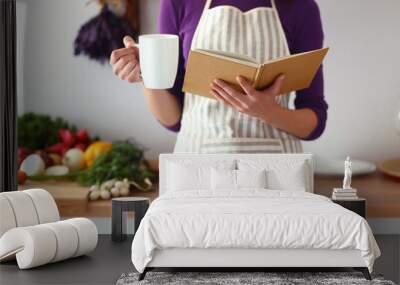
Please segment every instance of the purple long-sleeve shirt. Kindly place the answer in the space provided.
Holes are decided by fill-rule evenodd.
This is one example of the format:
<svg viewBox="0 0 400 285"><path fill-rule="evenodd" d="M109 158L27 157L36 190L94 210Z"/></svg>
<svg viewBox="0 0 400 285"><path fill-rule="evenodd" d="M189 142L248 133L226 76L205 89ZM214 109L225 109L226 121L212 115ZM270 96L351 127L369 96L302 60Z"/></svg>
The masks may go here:
<svg viewBox="0 0 400 285"><path fill-rule="evenodd" d="M170 91L179 99L180 104L183 104L184 96L182 88L186 65L193 36L200 19L206 0L161 0L159 23L159 29L160 33L176 34L180 37L180 57L177 77L174 86ZM323 44L323 32L319 9L314 0L276 0L277 7L282 24L288 43L290 51L293 54L321 48ZM305 140L313 140L319 137L323 133L326 123L328 106L324 98L323 73L321 66L309 88L302 90L296 92L296 97L294 102L296 109L308 108L314 111L318 118L318 122L316 127L313 131ZM254 8L261 7L271 7L271 0L213 0L211 6L230 5L238 8L245 12ZM164 126L169 129L176 132L180 130L180 121L172 126Z"/></svg>

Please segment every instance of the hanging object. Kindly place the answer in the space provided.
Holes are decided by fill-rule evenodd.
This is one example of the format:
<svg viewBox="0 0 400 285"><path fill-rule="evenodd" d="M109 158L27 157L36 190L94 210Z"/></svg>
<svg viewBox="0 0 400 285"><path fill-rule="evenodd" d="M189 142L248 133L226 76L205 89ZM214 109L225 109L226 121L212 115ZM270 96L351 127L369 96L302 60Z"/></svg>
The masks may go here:
<svg viewBox="0 0 400 285"><path fill-rule="evenodd" d="M100 61L102 63L107 62L113 50L123 47L123 37L129 35L136 39L137 39L139 32L139 0L98 0L97 2L102 6L101 11L99 15L91 19L81 27L75 40L74 47L74 54L78 55L82 54L87 56L92 59Z"/></svg>

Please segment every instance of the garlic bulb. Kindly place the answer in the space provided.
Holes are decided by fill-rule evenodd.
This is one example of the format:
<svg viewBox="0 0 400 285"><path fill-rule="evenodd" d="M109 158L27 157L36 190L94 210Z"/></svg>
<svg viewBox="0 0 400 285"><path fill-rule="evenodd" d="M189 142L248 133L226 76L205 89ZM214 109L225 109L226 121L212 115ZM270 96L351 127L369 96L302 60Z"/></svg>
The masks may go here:
<svg viewBox="0 0 400 285"><path fill-rule="evenodd" d="M115 186L116 187L111 188L111 189L110 191L112 196L114 197L118 197L120 194L120 189Z"/></svg>
<svg viewBox="0 0 400 285"><path fill-rule="evenodd" d="M103 200L107 200L110 199L111 195L109 191L105 190L101 190L100 192L100 196Z"/></svg>
<svg viewBox="0 0 400 285"><path fill-rule="evenodd" d="M89 199L93 201L98 200L100 197L100 191L96 190L95 191L91 191L89 194Z"/></svg>
<svg viewBox="0 0 400 285"><path fill-rule="evenodd" d="M130 191L129 188L123 188L121 189L120 190L120 195L123 196L128 196Z"/></svg>

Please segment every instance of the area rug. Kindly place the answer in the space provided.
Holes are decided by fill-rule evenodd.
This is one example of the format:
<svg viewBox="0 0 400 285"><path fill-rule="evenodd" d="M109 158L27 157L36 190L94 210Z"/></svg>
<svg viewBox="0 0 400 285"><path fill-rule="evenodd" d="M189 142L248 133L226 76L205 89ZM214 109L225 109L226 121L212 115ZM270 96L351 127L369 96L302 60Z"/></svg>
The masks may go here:
<svg viewBox="0 0 400 285"><path fill-rule="evenodd" d="M360 284L377 285L396 285L392 281L384 280L382 276L378 275L373 275L373 281L366 280L360 272L321 272L317 273L307 272L281 272L277 273L271 272L185 272L148 272L144 280L138 282L138 273L132 273L122 274L116 284L119 285L134 285L138 284L143 285L150 284L165 285L163 284L176 285L197 284L230 285L264 284L269 285L296 285L300 284L335 285L356 285Z"/></svg>

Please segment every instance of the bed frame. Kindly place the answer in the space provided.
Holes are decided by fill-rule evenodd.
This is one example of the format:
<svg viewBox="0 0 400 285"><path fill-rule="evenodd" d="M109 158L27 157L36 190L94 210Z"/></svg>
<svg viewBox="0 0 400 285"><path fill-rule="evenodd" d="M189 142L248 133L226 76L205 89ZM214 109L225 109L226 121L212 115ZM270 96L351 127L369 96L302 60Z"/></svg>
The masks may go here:
<svg viewBox="0 0 400 285"><path fill-rule="evenodd" d="M364 277L368 280L372 279L359 250L339 250L317 249L242 249L235 248L217 249L170 248L172 249L159 249L155 251L153 259L139 276L139 280L143 280L147 272L156 268L200 268L207 269L228 268L237 271L246 271L246 269L263 268L284 268L288 270L298 268L352 268L363 273ZM214 160L247 158L279 160L283 159L294 160L302 160L306 162L308 170L306 174L308 179L308 183L307 192L313 192L313 162L311 154L160 154L160 183L159 190L161 195L167 190L165 186L168 178L166 174L166 162L179 159L198 160L205 160L210 161Z"/></svg>

